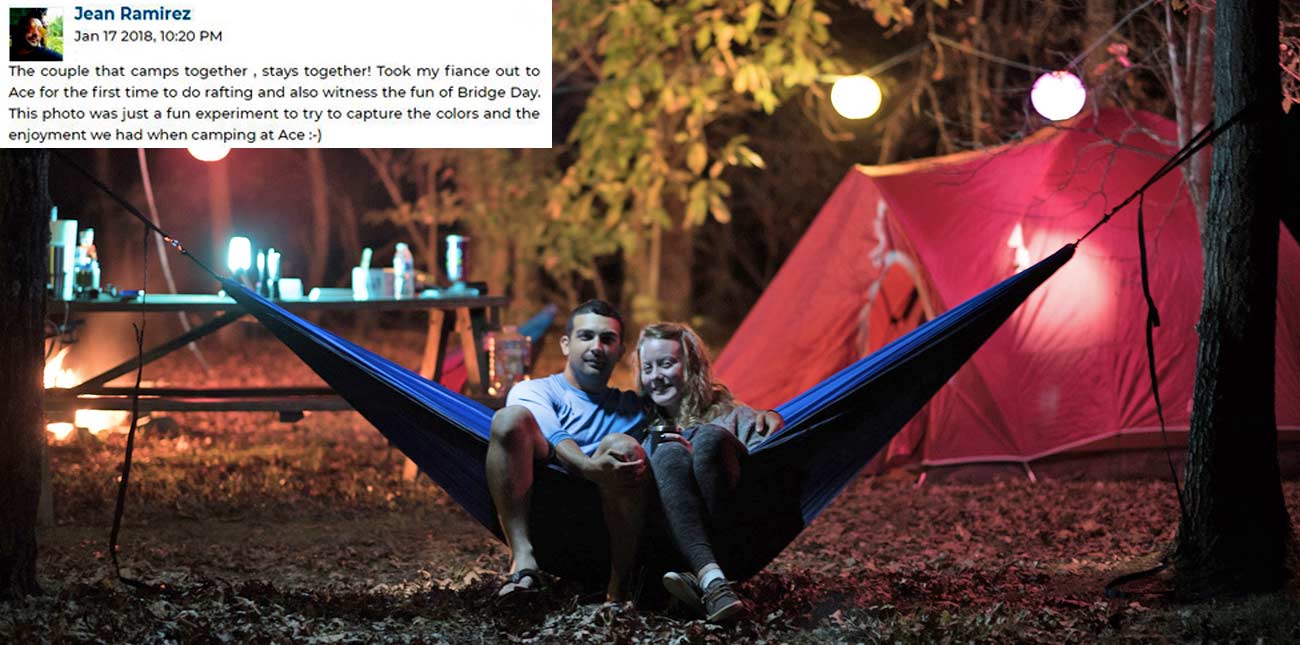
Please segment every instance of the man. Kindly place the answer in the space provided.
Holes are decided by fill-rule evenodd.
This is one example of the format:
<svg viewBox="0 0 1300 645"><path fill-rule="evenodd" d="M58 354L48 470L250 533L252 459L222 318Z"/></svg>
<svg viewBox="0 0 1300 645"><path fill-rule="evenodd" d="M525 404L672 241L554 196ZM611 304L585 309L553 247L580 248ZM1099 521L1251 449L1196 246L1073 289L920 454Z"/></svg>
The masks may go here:
<svg viewBox="0 0 1300 645"><path fill-rule="evenodd" d="M614 602L628 599L625 584L636 557L650 475L644 453L637 440L627 433L638 433L645 423L637 393L608 388L608 380L624 350L623 321L610 304L594 299L579 306L571 314L560 342L567 363L562 373L517 384L507 397L507 406L493 416L485 470L501 527L512 553L511 575L498 594L502 597L539 588L542 582L528 529L528 518L534 469L552 461L597 485L610 541L610 577L606 597Z"/></svg>
<svg viewBox="0 0 1300 645"><path fill-rule="evenodd" d="M11 25L11 39L10 60L20 62L63 61L62 56L45 46L45 30L42 16L34 13L23 17L17 22Z"/></svg>

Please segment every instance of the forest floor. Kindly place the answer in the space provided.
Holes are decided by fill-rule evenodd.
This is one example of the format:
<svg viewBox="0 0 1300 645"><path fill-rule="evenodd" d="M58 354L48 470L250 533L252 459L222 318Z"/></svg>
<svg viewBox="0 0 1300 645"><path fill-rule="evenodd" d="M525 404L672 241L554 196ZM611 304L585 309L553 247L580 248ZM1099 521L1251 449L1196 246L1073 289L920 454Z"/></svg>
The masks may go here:
<svg viewBox="0 0 1300 645"><path fill-rule="evenodd" d="M508 551L426 478L403 481L403 457L355 413L317 413L290 425L267 413L186 413L155 417L138 432L119 553L123 575L167 586L162 593L125 587L112 572L107 549L125 441L123 433L79 434L50 446L55 524L41 529L38 573L46 594L0 609L0 642L222 642L753 643L890 642L1296 642L1300 629L1300 603L1294 593L1201 604L1178 604L1158 594L1107 600L1102 587L1115 576L1152 565L1173 538L1177 514L1176 495L1169 481L1029 481L1023 478L977 484L923 483L904 473L857 479L768 569L738 587L751 611L730 626L712 626L676 608L656 612L601 602L560 581L525 604L500 604L493 599L508 561ZM311 374L273 342L257 338L219 360L215 372L201 376L194 361L180 352L145 377L181 385L202 377L212 384L301 383ZM415 360L420 339L400 336L378 351ZM1293 523L1300 510L1300 482L1284 484Z"/></svg>

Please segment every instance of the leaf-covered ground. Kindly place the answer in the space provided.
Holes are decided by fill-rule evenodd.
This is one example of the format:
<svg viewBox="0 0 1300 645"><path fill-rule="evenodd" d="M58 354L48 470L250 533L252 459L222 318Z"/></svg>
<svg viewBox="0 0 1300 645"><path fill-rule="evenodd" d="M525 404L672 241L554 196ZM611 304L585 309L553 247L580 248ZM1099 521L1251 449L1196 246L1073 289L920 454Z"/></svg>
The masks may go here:
<svg viewBox="0 0 1300 645"><path fill-rule="evenodd" d="M167 586L162 594L129 589L110 574L107 546L125 437L86 437L50 446L56 525L41 530L39 573L47 594L0 610L0 642L426 642L581 643L768 642L1294 642L1300 634L1300 612L1294 599L1278 595L1216 604L1180 605L1157 598L1106 600L1101 589L1110 578L1151 563L1173 536L1177 502L1168 481L1070 482L1011 480L974 485L924 483L902 474L860 479L764 572L738 588L752 605L748 617L726 627L711 626L677 610L656 612L603 604L560 582L525 606L497 604L493 599L508 552L426 479L404 482L402 456L353 413L316 413L295 424L280 423L271 414L185 414L156 417L139 434L119 554L125 575ZM310 375L272 342L254 340L241 352L225 352L211 383L304 382ZM179 383L199 376L182 354L145 377ZM419 352L418 337L404 337L379 350L410 359ZM1300 484L1285 484L1293 519L1300 510Z"/></svg>

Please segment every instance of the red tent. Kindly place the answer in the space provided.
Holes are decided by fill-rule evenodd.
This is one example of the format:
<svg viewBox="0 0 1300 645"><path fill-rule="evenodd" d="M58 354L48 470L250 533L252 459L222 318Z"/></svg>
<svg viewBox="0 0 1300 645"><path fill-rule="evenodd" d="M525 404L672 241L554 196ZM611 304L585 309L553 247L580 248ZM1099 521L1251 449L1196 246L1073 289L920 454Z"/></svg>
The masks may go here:
<svg viewBox="0 0 1300 645"><path fill-rule="evenodd" d="M1076 239L1154 173L1173 150L1174 124L1152 114L1103 111L1001 148L889 166L854 168L837 188L717 361L717 374L744 401L762 407L775 406L892 339ZM889 463L936 465L1001 461L1022 462L1086 447L1115 448L1158 441L1159 425L1149 383L1144 334L1146 307L1141 285L1135 203L1082 243L1074 259L1032 296L891 444L885 455ZM1157 367L1165 416L1170 429L1185 431L1189 424L1203 265L1195 216L1179 173L1175 171L1147 191L1144 208L1152 290L1162 323L1155 331ZM1280 429L1300 431L1300 247L1283 228L1279 264L1277 347L1277 419Z"/></svg>

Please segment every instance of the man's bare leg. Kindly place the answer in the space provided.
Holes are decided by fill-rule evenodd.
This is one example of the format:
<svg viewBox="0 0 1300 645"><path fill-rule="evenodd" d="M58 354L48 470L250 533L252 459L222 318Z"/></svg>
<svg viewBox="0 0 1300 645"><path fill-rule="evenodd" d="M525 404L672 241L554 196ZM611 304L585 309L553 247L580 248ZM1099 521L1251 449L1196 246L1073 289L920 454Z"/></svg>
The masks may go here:
<svg viewBox="0 0 1300 645"><path fill-rule="evenodd" d="M608 453L623 461L641 461L647 465L633 485L599 487L603 512L610 540L610 580L607 589L607 600L622 602L629 599L630 591L626 587L637 557L644 523L644 516L651 478L644 450L632 437L622 434L615 434L604 438L592 457L597 458Z"/></svg>
<svg viewBox="0 0 1300 645"><path fill-rule="evenodd" d="M498 519L512 556L511 572L538 568L528 530L528 521L535 462L545 460L549 451L548 445L531 413L523 406L510 406L498 411L492 418L490 440L486 460L486 472L490 492L497 510Z"/></svg>

